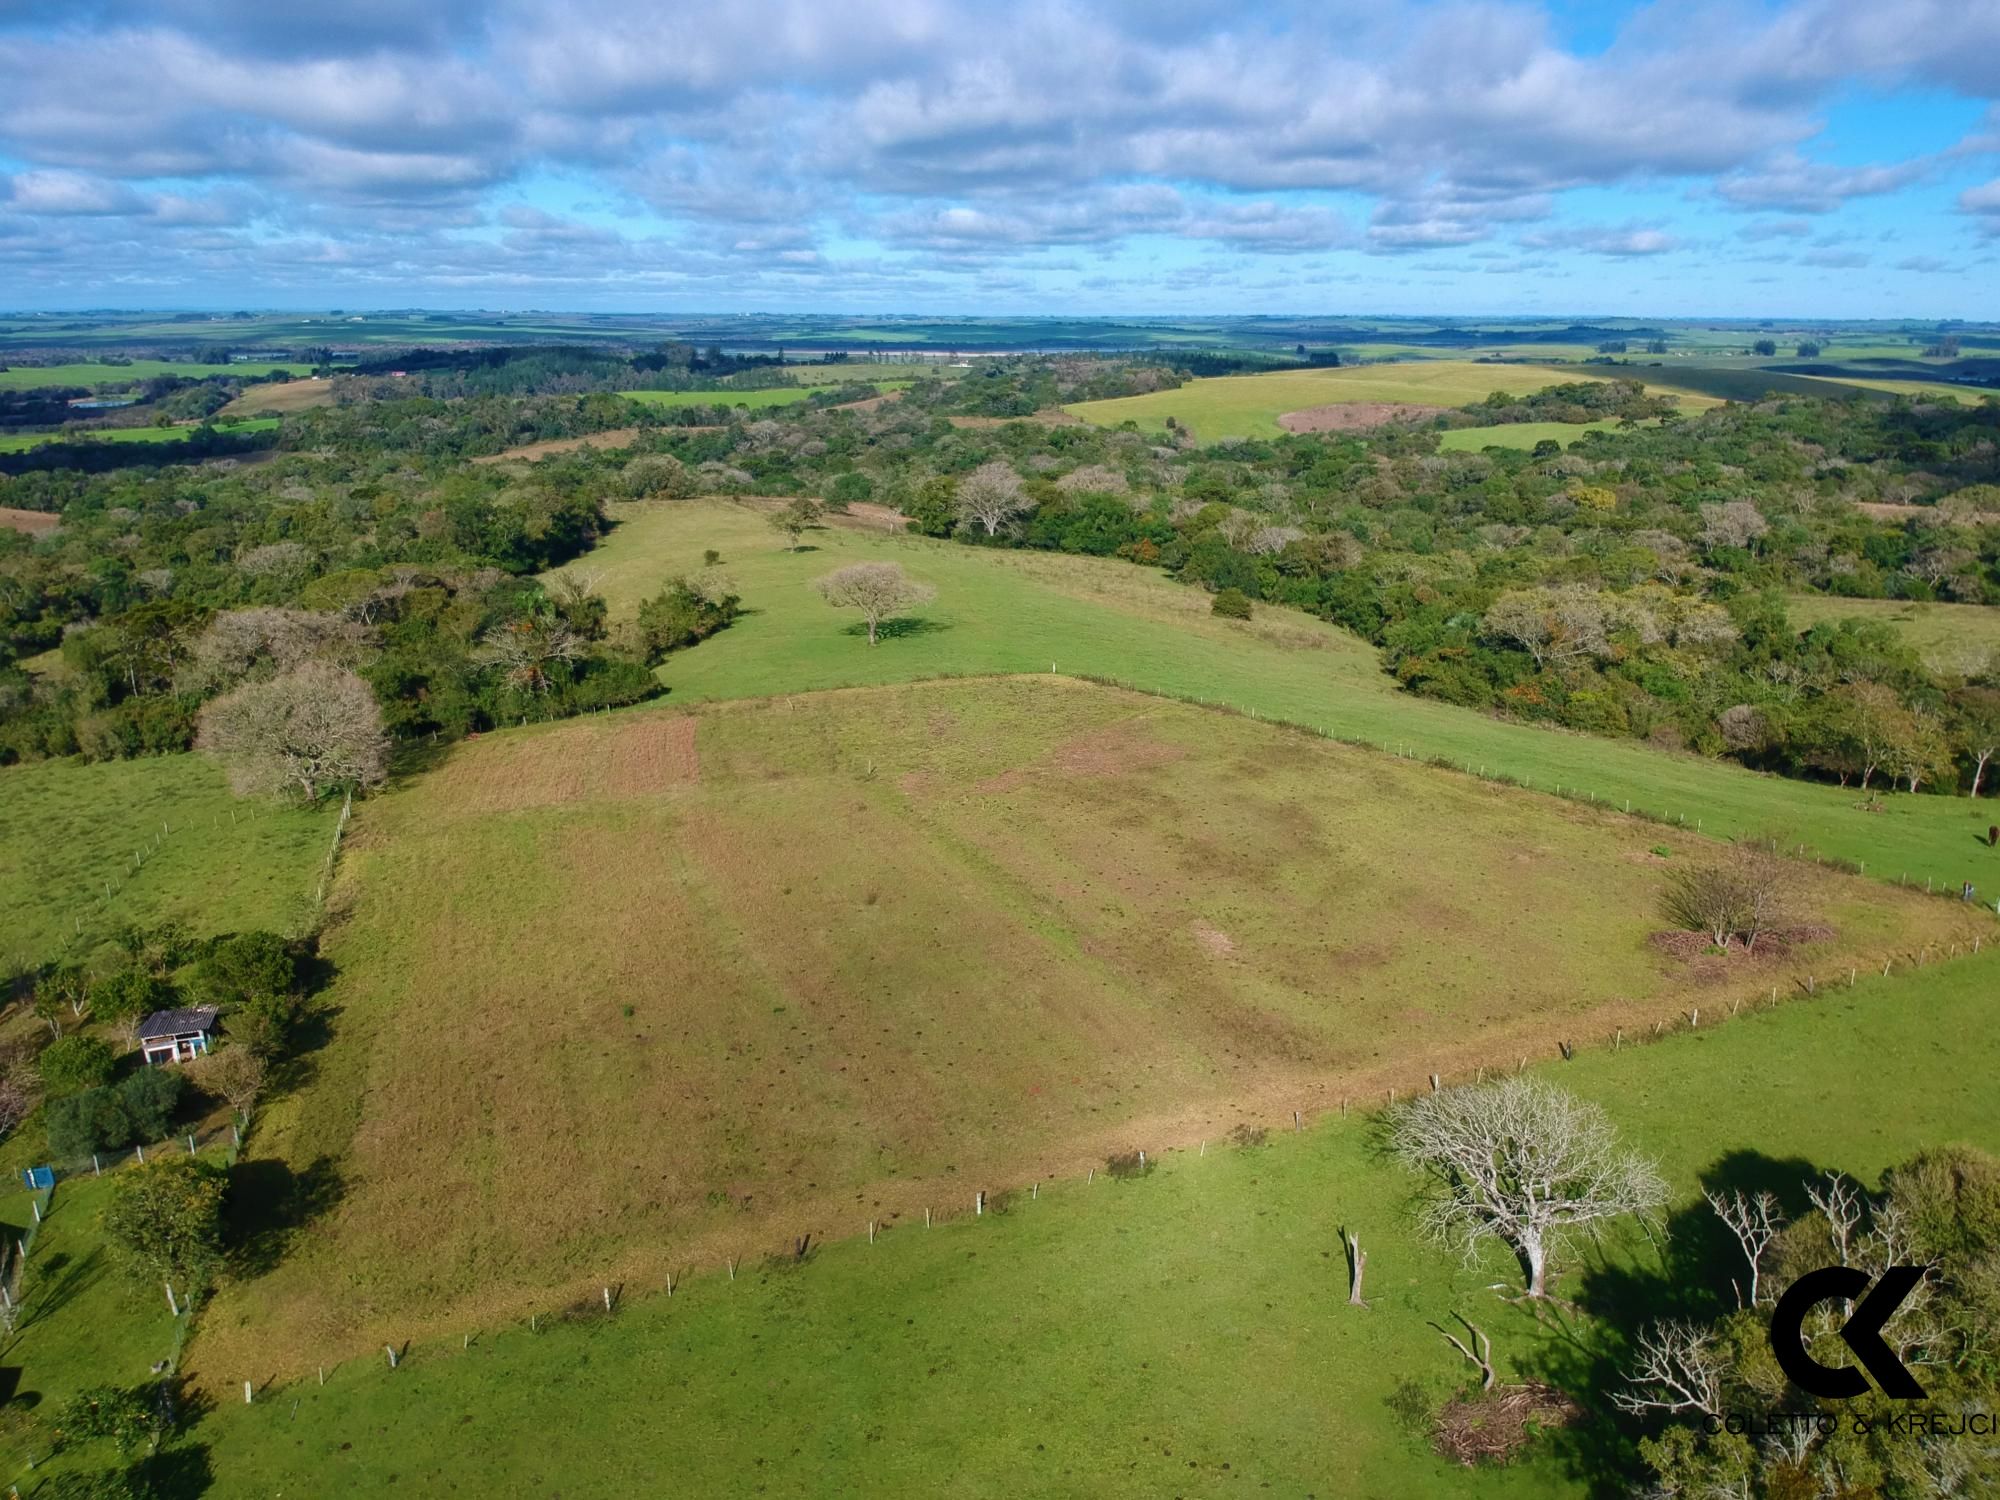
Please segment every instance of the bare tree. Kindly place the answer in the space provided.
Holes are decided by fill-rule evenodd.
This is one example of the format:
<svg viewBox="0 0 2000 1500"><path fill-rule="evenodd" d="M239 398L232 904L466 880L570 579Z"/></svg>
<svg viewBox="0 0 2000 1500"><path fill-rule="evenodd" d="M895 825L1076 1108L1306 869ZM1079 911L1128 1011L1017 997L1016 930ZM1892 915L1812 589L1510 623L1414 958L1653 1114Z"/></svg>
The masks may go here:
<svg viewBox="0 0 2000 1500"><path fill-rule="evenodd" d="M499 666L508 684L523 693L546 693L556 685L557 664L574 662L587 653L584 639L553 610L530 613L492 628L482 638L476 659L485 664Z"/></svg>
<svg viewBox="0 0 2000 1500"><path fill-rule="evenodd" d="M1786 920L1795 883L1790 865L1779 855L1757 844L1737 844L1709 861L1675 866L1670 872L1662 899L1664 913L1679 927L1706 934L1717 947L1726 947L1732 938L1740 937L1751 951L1758 937Z"/></svg>
<svg viewBox="0 0 2000 1500"><path fill-rule="evenodd" d="M1613 1405L1627 1414L1698 1412L1711 1417L1721 1416L1726 1359L1708 1332L1686 1322L1675 1320L1654 1323L1640 1336L1637 1361L1630 1377L1630 1389L1613 1394Z"/></svg>
<svg viewBox="0 0 2000 1500"><path fill-rule="evenodd" d="M324 658L351 666L370 637L363 623L337 614L272 607L255 607L219 613L193 642L188 662L177 676L179 687L204 694L254 676L286 673L314 658Z"/></svg>
<svg viewBox="0 0 2000 1500"><path fill-rule="evenodd" d="M1710 549L1725 548L1753 549L1756 541L1769 530L1769 524L1755 505L1745 499L1718 504L1704 504L1699 508L1704 523L1698 538Z"/></svg>
<svg viewBox="0 0 2000 1500"><path fill-rule="evenodd" d="M1666 1200L1665 1183L1650 1160L1619 1149L1615 1129L1600 1108L1539 1080L1517 1077L1421 1096L1398 1110L1391 1125L1391 1148L1407 1166L1430 1175L1435 1189L1419 1212L1419 1226L1438 1241L1458 1246L1469 1259L1487 1239L1500 1239L1519 1256L1527 1273L1529 1298L1546 1297L1549 1260L1573 1227L1629 1214L1648 1215Z"/></svg>
<svg viewBox="0 0 2000 1500"><path fill-rule="evenodd" d="M1581 656L1607 656L1610 652L1610 621L1604 602L1595 591L1578 585L1553 589L1540 587L1502 593L1481 620L1481 630L1489 637L1513 643L1530 652L1538 667Z"/></svg>
<svg viewBox="0 0 2000 1500"><path fill-rule="evenodd" d="M992 460L958 481L955 494L960 524L980 526L989 537L995 535L1016 516L1034 507L1024 493L1021 479L1005 461Z"/></svg>
<svg viewBox="0 0 2000 1500"><path fill-rule="evenodd" d="M866 620L869 644L877 644L878 629L884 620L936 597L936 590L908 577L897 563L879 562L850 564L816 580L816 586L831 606L860 610Z"/></svg>
<svg viewBox="0 0 2000 1500"><path fill-rule="evenodd" d="M1960 742L1965 752L1975 760L1970 795L1975 798L1979 795L1989 764L2000 751L2000 688L1973 687L1962 690L1954 696L1952 705Z"/></svg>
<svg viewBox="0 0 2000 1500"><path fill-rule="evenodd" d="M247 1119L252 1105L260 1095L267 1080L267 1064L249 1047L238 1044L224 1047L202 1059L195 1067L195 1076L202 1087L223 1097L241 1117Z"/></svg>
<svg viewBox="0 0 2000 1500"><path fill-rule="evenodd" d="M1726 1196L1714 1191L1706 1191L1704 1196L1712 1209L1736 1238L1748 1265L1750 1294L1747 1305L1755 1308L1760 1298L1760 1283L1764 1253L1783 1227L1784 1221L1778 1199L1768 1191L1749 1196L1739 1188Z"/></svg>
<svg viewBox="0 0 2000 1500"><path fill-rule="evenodd" d="M203 706L198 720L196 747L218 758L228 770L238 794L300 792L310 801L337 787L370 787L386 778L389 746L380 710L368 685L351 671L315 660L270 681L245 684Z"/></svg>

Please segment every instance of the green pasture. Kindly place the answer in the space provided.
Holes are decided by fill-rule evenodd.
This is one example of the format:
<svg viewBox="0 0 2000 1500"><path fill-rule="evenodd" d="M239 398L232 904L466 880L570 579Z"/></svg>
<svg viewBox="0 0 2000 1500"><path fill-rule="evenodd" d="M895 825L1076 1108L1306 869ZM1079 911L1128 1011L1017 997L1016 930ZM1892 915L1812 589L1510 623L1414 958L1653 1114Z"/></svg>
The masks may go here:
<svg viewBox="0 0 2000 1500"><path fill-rule="evenodd" d="M2000 607L1920 601L1839 598L1825 595L1791 595L1787 602L1789 615L1801 628L1824 621L1850 618L1887 624L1927 658L1948 666L1956 662L1977 660L1983 655L2000 656Z"/></svg>
<svg viewBox="0 0 2000 1500"><path fill-rule="evenodd" d="M1483 400L1496 391L1526 396L1554 384L1619 376L1657 380L1653 373L1453 360L1430 360L1196 379L1176 389L1135 396L1072 404L1064 409L1088 421L1112 427L1129 420L1150 431L1163 431L1170 415L1204 442L1282 435L1278 416L1316 406L1349 402L1380 402L1455 407ZM1654 393L1677 396L1685 410L1699 410L1715 402L1654 384Z"/></svg>
<svg viewBox="0 0 2000 1500"><path fill-rule="evenodd" d="M1566 447L1590 432L1616 432L1621 425L1616 421L1599 421L1581 424L1546 422L1507 424L1450 430L1441 435L1441 448L1446 451L1476 452L1488 446L1530 450L1542 441L1553 440Z"/></svg>
<svg viewBox="0 0 2000 1500"><path fill-rule="evenodd" d="M91 443L164 443L185 442L198 428L196 424L165 427L108 427L84 429L71 432L39 433L0 435L0 453L26 451L47 444L68 441ZM271 430L280 426L281 418L265 417L212 424L218 433L235 434Z"/></svg>
<svg viewBox="0 0 2000 1500"><path fill-rule="evenodd" d="M47 386L95 386L108 383L135 382L168 375L200 379L224 377L257 378L281 371L295 376L310 375L313 366L297 363L251 361L221 365L191 362L136 359L124 364L82 363L0 368L0 390L19 390Z"/></svg>
<svg viewBox="0 0 2000 1500"><path fill-rule="evenodd" d="M620 394L641 404L669 409L697 406L720 406L759 410L801 403L809 398L815 390L848 383L847 379L828 379L801 386L743 390L721 389L702 391L628 391ZM911 378L871 381L878 391L902 388L914 383Z"/></svg>
<svg viewBox="0 0 2000 1500"><path fill-rule="evenodd" d="M1498 1252L1470 1266L1410 1236L1406 1176L1376 1156L1370 1122L1356 1114L1253 1145L1153 1153L1154 1171L1136 1180L1067 1175L972 1216L970 1180L948 1220L894 1219L869 1243L859 1201L850 1233L793 1265L786 1244L737 1270L691 1260L671 1297L630 1293L609 1317L595 1298L474 1334L414 1343L392 1372L380 1353L241 1398L234 1371L209 1373L220 1400L177 1445L215 1475L217 1495L432 1493L819 1495L1549 1496L1624 1492L1630 1434L1599 1401L1515 1469L1470 1471L1437 1460L1397 1411L1437 1401L1464 1382L1467 1368L1428 1325L1462 1311L1490 1333L1502 1378L1569 1378L1603 1346L1605 1325L1571 1315L1541 1322L1486 1288L1516 1275ZM1691 1227L1704 1182L1791 1185L1826 1168L1869 1182L1919 1148L1957 1140L2000 1149L2000 1034L1989 1022L2000 962L1988 954L1860 985L1614 1054L1595 1039L1544 1074L1605 1106L1632 1145L1657 1156ZM1630 1325L1648 1316L1660 1249L1624 1228L1571 1254L1556 1289ZM1341 1230L1356 1232L1369 1254L1366 1310L1346 1306Z"/></svg>
<svg viewBox="0 0 2000 1500"><path fill-rule="evenodd" d="M0 910L7 914L0 936L0 965L34 966L66 957L88 958L123 926L180 919L202 932L256 929L294 930L305 912L332 829L334 815L233 798L220 772L206 758L185 754L100 763L48 762L0 769Z"/></svg>
<svg viewBox="0 0 2000 1500"><path fill-rule="evenodd" d="M1885 794L1877 811L1851 790L1747 772L1733 765L1621 741L1512 723L1403 693L1379 669L1374 649L1345 632L1295 612L1261 606L1249 624L1213 619L1206 594L1121 562L974 547L840 525L807 533L811 550L791 553L753 505L706 501L620 507L621 523L590 559L617 614L630 613L670 575L700 571L704 549L714 548L750 612L731 629L666 661L659 675L677 697L688 700L761 696L954 674L1056 671L1100 675L1152 691L1207 699L1387 749L1597 798L1730 835L1779 833L1834 857L1862 861L1870 874L1957 886L1966 878L2000 896L2000 853L1982 843L1994 805L1950 796ZM848 561L891 559L938 589L938 600L921 611L925 625L871 649L813 592L812 579Z"/></svg>

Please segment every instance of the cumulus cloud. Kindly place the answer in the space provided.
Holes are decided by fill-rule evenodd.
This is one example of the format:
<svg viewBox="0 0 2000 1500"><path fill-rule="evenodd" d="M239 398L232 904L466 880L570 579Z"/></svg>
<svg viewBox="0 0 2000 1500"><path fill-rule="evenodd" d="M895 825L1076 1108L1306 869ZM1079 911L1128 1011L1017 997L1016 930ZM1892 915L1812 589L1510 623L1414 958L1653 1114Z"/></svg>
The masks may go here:
<svg viewBox="0 0 2000 1500"><path fill-rule="evenodd" d="M853 287L892 287L911 266L948 270L1166 236L1241 258L1355 250L1404 256L1519 238L1522 249L1639 261L1683 247L1686 235L1661 222L1534 230L1568 194L1687 188L1760 218L1739 232L1748 240L1803 238L1799 216L1826 216L1855 199L1925 186L2000 132L1991 122L1950 152L1855 167L1819 159L1819 109L1843 89L1918 86L2000 98L2000 8L1935 0L1783 0L1772 9L1665 3L1637 11L1603 50L1576 51L1532 0L1274 0L1254 8L1194 0L1161 6L1038 0L1001 8L965 0L750 0L697 12L603 0L356 0L310 12L242 0L82 0L63 8L0 4L8 87L0 91L0 151L20 163L0 204L9 224L62 222L192 278L288 276L311 264L350 278L398 239L393 262L468 277L564 275L551 258L587 243L632 261L620 274L694 281L739 274L853 277ZM631 221L620 236L554 215L530 223L507 205L549 178L579 182ZM1963 193L1958 207L1988 235L2000 221L1990 185Z"/></svg>

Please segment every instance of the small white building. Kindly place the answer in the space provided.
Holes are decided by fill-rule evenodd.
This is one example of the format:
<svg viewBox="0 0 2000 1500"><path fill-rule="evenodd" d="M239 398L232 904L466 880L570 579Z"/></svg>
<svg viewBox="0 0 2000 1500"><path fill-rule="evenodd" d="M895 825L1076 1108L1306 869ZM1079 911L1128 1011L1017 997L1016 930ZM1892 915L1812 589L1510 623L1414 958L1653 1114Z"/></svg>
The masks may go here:
<svg viewBox="0 0 2000 1500"><path fill-rule="evenodd" d="M139 1040L146 1064L156 1066L188 1061L207 1054L212 1047L218 1012L213 1007L158 1011L147 1017L139 1029Z"/></svg>

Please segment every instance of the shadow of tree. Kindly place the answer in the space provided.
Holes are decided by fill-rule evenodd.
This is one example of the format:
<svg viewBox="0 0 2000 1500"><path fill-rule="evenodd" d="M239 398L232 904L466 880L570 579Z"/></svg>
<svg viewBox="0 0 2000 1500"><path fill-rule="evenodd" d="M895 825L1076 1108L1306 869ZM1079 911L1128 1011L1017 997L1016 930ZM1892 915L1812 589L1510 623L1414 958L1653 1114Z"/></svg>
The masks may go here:
<svg viewBox="0 0 2000 1500"><path fill-rule="evenodd" d="M295 1236L335 1207L345 1195L346 1185L334 1160L324 1155L296 1174L286 1162L265 1158L240 1161L231 1167L224 1228L233 1272L248 1279L260 1276L275 1268Z"/></svg>
<svg viewBox="0 0 2000 1500"><path fill-rule="evenodd" d="M1657 1320L1683 1319L1708 1323L1736 1309L1739 1285L1747 1296L1746 1267L1737 1241L1703 1200L1671 1212L1650 1256L1615 1257L1592 1245L1575 1279L1574 1315L1551 1306L1541 1319L1548 1336L1519 1362L1523 1372L1567 1392L1585 1409L1585 1419L1547 1435L1542 1452L1594 1495L1629 1495L1645 1475L1636 1442L1649 1428L1616 1412L1611 1398L1625 1383L1641 1331ZM1810 1207L1803 1188L1818 1178L1820 1169L1802 1158L1778 1159L1753 1151L1732 1151L1701 1173L1701 1188L1717 1193L1770 1191L1779 1201L1789 1222Z"/></svg>
<svg viewBox="0 0 2000 1500"><path fill-rule="evenodd" d="M877 635L880 640L901 639L943 632L951 628L950 624L921 617L904 617L882 621L877 628ZM865 621L845 627L842 632L846 636L865 639L868 633Z"/></svg>

